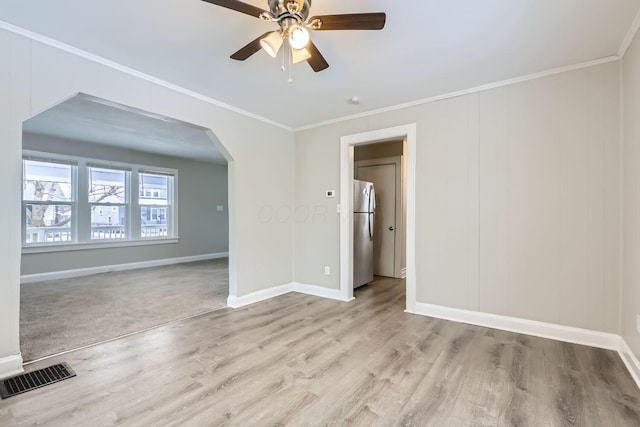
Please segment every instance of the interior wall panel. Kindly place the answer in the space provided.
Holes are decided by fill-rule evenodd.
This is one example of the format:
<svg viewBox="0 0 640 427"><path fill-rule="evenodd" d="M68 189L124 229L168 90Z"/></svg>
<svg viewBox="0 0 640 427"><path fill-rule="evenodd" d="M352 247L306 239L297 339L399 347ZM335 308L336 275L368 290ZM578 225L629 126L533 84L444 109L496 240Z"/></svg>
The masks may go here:
<svg viewBox="0 0 640 427"><path fill-rule="evenodd" d="M0 94L7 94L0 102L11 113L0 115L0 127L5 133L3 156L0 160L0 178L9 185L0 189L5 200L20 200L21 172L21 125L23 120L79 92L89 93L119 103L180 119L212 130L233 156L233 163L229 165L230 176L229 181L234 194L230 197L232 267L245 275L231 274L232 291L238 296L289 283L292 279L292 248L293 230L290 217L274 224L261 219L260 213L263 206L276 206L291 209L293 189L293 134L289 131L237 113L197 98L122 72L9 32L0 29L0 53L3 57L2 69L10 68L10 78L0 78ZM17 355L19 351L18 334L20 240L20 206L0 211L0 222L8 228L0 254L0 320L0 358Z"/></svg>
<svg viewBox="0 0 640 427"><path fill-rule="evenodd" d="M416 222L417 301L616 333L617 329L619 280L616 267L619 263L619 161L620 119L619 62L614 62L450 99L296 132L295 139L296 203L323 203L329 210L336 209L316 190L339 182L339 142L341 136L417 122L417 167ZM322 277L320 260L339 253L339 224L338 220L322 224L294 223L294 276L297 281L338 289L339 276ZM322 167L308 168L305 159L321 158Z"/></svg>
<svg viewBox="0 0 640 427"><path fill-rule="evenodd" d="M637 35L623 59L624 127L623 166L623 196L624 206L623 219L624 223L623 230L623 282L621 304L621 330L623 336L636 356L640 359L640 332L638 328L638 317L640 313L640 164L640 99L640 36Z"/></svg>

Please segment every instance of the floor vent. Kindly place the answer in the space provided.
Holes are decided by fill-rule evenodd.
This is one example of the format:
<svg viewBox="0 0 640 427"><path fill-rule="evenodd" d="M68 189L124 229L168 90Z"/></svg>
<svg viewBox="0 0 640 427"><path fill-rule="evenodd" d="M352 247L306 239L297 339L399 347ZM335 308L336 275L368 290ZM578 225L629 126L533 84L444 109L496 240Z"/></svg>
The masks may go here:
<svg viewBox="0 0 640 427"><path fill-rule="evenodd" d="M54 365L41 369L23 374L0 381L0 397L4 399L55 383L76 376L75 372L71 369L67 363L63 363Z"/></svg>

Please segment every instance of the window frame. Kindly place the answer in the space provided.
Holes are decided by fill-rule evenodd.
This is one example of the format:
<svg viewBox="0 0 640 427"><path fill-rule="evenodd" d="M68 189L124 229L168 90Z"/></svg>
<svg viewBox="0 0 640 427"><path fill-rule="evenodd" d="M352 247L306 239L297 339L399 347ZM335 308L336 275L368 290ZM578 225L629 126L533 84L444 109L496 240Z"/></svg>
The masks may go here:
<svg viewBox="0 0 640 427"><path fill-rule="evenodd" d="M78 172L77 163L71 159L54 158L42 156L40 152L30 152L26 155L23 151L22 162L21 201L21 241L22 247L34 247L39 246L46 247L73 244L77 241L77 220L78 216L77 207L78 201L77 186ZM70 166L71 170L71 201L47 201L25 200L24 196L25 184L25 170L24 161L32 161ZM27 214L26 216L27 205L70 206L72 220L70 228L71 239L68 241L27 243Z"/></svg>
<svg viewBox="0 0 640 427"><path fill-rule="evenodd" d="M132 197L131 190L131 178L132 170L127 166L123 167L115 165L112 163L109 164L89 162L86 165L88 184L87 197L89 194L92 182L91 169L98 169L124 172L124 201L121 203L87 201L89 208L90 227L89 232L89 242L118 241L122 241L137 240L132 232L131 207L131 201ZM124 208L125 216L125 223L122 225L113 225L112 228L119 227L123 228L124 237L108 238L94 238L94 227L91 215L94 207L98 209L98 215L104 216L105 212L113 212L113 208Z"/></svg>
<svg viewBox="0 0 640 427"><path fill-rule="evenodd" d="M156 211L156 220L161 217L159 216L160 209L165 209L165 214L167 233L175 234L177 225L177 183L176 176L156 168L154 169L139 169L137 178L138 180L138 188L140 188L140 177L142 174L167 176L170 178L167 183L167 187L166 204L163 205L157 204L142 203L139 197L136 208L137 216L142 222L142 209L146 207L149 211L149 216L152 217L154 208ZM145 190L144 191L145 195L141 198L148 199L160 199L159 191L157 191L158 197L154 196L154 190ZM162 238L164 237L142 237L143 226L141 223L140 232L141 239L147 240ZM148 192L151 196L146 196Z"/></svg>
<svg viewBox="0 0 640 427"><path fill-rule="evenodd" d="M22 209L21 219L22 253L31 253L78 250L171 243L177 243L179 239L178 218L178 170L170 168L67 155L30 150L22 150L22 159L21 203ZM74 220L71 226L72 241L26 243L26 205L35 203L24 199L24 160L31 160L72 165L72 186L73 202L52 202L48 204L72 205L72 216ZM168 190L168 204L161 206L167 209L167 214L171 219L171 224L168 228L171 233L166 236L156 237L142 237L140 211L139 179L140 173L156 173L170 176L172 184ZM125 183L126 204L98 203L89 202L89 167L123 170L127 171ZM110 211L115 206L126 206L126 239L91 239L91 207L100 205ZM38 204L47 204L46 202L34 202Z"/></svg>

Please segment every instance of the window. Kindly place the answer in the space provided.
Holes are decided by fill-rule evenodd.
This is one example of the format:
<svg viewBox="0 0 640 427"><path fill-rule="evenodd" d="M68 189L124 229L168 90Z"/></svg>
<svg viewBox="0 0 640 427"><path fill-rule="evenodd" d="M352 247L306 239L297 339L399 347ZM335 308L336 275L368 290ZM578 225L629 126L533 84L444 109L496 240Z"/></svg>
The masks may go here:
<svg viewBox="0 0 640 427"><path fill-rule="evenodd" d="M23 159L23 240L25 244L48 244L58 242L73 242L75 237L73 231L76 206L74 194L76 165L57 163L52 161L31 159Z"/></svg>
<svg viewBox="0 0 640 427"><path fill-rule="evenodd" d="M128 209L127 196L127 183L129 179L129 172L124 170L117 170L92 166L88 166L89 187L88 200L91 212L91 240L122 239L127 238L127 213Z"/></svg>
<svg viewBox="0 0 640 427"><path fill-rule="evenodd" d="M141 227L143 238L164 237L172 234L171 220L169 212L172 212L173 176L168 174L162 174L144 171L139 173L139 180L140 192L145 194L144 198L140 198L139 202L142 222Z"/></svg>
<svg viewBox="0 0 640 427"><path fill-rule="evenodd" d="M177 171L168 169L152 168L129 164L103 162L96 160L25 151L23 162L23 243L24 247L45 245L50 246L76 244L175 238L174 218L176 209L174 191Z"/></svg>

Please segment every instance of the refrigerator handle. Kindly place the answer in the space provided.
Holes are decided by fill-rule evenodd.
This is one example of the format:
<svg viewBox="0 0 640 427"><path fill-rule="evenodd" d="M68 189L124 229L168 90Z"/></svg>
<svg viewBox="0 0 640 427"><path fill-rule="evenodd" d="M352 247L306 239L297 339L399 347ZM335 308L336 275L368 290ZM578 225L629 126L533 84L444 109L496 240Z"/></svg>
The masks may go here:
<svg viewBox="0 0 640 427"><path fill-rule="evenodd" d="M375 192L372 188L369 192L369 198L368 203L369 207L368 220L369 233L370 241L373 241L374 236L375 202Z"/></svg>

